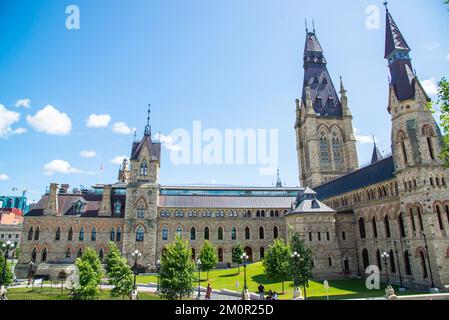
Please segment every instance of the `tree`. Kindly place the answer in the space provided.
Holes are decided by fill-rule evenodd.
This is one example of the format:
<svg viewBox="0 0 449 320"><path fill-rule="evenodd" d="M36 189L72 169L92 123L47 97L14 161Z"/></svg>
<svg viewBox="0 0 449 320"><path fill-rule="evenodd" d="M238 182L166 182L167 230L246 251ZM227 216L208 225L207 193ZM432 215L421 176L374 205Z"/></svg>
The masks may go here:
<svg viewBox="0 0 449 320"><path fill-rule="evenodd" d="M201 261L201 271L205 271L207 274L207 280L209 280L209 271L216 267L216 266L218 262L218 257L216 248L214 247L210 241L206 240L203 245L200 252L199 258Z"/></svg>
<svg viewBox="0 0 449 320"><path fill-rule="evenodd" d="M292 253L297 252L300 258L294 258L290 256L290 276L294 283L295 288L299 287L303 287L305 290L309 285L309 281L312 277L313 262L312 253L310 249L306 247L304 243L301 239L299 234L296 233L291 236L290 243L290 249Z"/></svg>
<svg viewBox="0 0 449 320"><path fill-rule="evenodd" d="M232 262L238 265L238 272L240 275L240 266L242 263L242 256L245 252L244 249L240 243L238 243L237 246L232 249Z"/></svg>
<svg viewBox="0 0 449 320"><path fill-rule="evenodd" d="M113 288L111 291L111 295L114 297L122 296L123 298L131 292L133 288L133 273L131 268L128 263L127 259L122 257L120 252L116 245L112 242L110 242L108 252L106 256L106 270L109 280L109 284L113 286Z"/></svg>
<svg viewBox="0 0 449 320"><path fill-rule="evenodd" d="M195 273L195 264L191 257L191 250L189 249L189 245L187 241L182 241L178 236L175 242L166 246L166 250L162 257L159 278L160 276L160 292L163 297L170 300L175 300L178 296L181 300L183 297L190 296L193 292L193 285L195 278L194 271Z"/></svg>
<svg viewBox="0 0 449 320"><path fill-rule="evenodd" d="M438 99L435 106L440 109L441 114L440 115L440 125L443 131L442 138L443 141L441 151L440 158L444 162L444 166L449 168L449 83L445 77L438 83ZM432 103L428 106L433 109Z"/></svg>
<svg viewBox="0 0 449 320"><path fill-rule="evenodd" d="M290 258L291 254L289 246L282 240L279 239L274 241L274 244L270 246L267 252L263 261L264 270L268 277L275 280L282 281L282 293L285 294L284 282L287 280L290 273Z"/></svg>
<svg viewBox="0 0 449 320"><path fill-rule="evenodd" d="M75 263L78 268L79 272L79 281L80 287L77 291L77 295L84 300L93 300L98 296L99 292L98 287L101 283L103 275L103 269L98 255L94 249L87 247L85 251L81 258L77 258L76 263Z"/></svg>
<svg viewBox="0 0 449 320"><path fill-rule="evenodd" d="M6 264L6 268L5 281L3 284L5 287L13 284L13 279L14 277L11 269L11 265L7 262ZM3 275L3 270L5 263L4 253L0 251L0 277L4 276Z"/></svg>

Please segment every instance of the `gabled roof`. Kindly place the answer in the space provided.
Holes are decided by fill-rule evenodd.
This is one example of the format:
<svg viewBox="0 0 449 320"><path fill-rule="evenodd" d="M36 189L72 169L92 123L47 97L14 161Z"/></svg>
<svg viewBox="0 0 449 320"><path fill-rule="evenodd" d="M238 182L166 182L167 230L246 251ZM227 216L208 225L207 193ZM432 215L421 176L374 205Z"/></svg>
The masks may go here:
<svg viewBox="0 0 449 320"><path fill-rule="evenodd" d="M411 50L402 34L389 11L387 9L386 16L386 33L385 56L386 59L392 52L396 50L400 50L411 51Z"/></svg>
<svg viewBox="0 0 449 320"><path fill-rule="evenodd" d="M150 153L151 161L160 161L161 149L161 144L159 143L153 143L150 135L144 135L144 136L140 143L136 142L133 143L132 149L131 160L138 160L139 156L143 149L145 145L147 146Z"/></svg>
<svg viewBox="0 0 449 320"><path fill-rule="evenodd" d="M317 214L322 213L336 213L336 211L323 203L317 199L317 193L311 189L307 187L304 191L299 194L296 199L294 204L294 208L288 212L288 215L296 214L313 213Z"/></svg>

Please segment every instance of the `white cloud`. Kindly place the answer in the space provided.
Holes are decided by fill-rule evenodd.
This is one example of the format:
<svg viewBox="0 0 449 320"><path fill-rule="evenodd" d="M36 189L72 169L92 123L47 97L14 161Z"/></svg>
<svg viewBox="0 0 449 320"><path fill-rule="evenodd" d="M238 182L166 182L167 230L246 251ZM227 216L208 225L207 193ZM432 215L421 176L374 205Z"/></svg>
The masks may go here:
<svg viewBox="0 0 449 320"><path fill-rule="evenodd" d="M84 150L79 153L81 157L86 158L92 158L96 156L96 152L94 151L88 151Z"/></svg>
<svg viewBox="0 0 449 320"><path fill-rule="evenodd" d="M110 115L106 114L99 115L93 114L86 119L86 126L90 128L104 128L108 126L111 120L112 119Z"/></svg>
<svg viewBox="0 0 449 320"><path fill-rule="evenodd" d="M448 61L449 59L449 53L446 58L447 58Z"/></svg>
<svg viewBox="0 0 449 320"><path fill-rule="evenodd" d="M10 133L13 135L19 135L23 134L27 132L27 129L23 128L18 128L14 130Z"/></svg>
<svg viewBox="0 0 449 320"><path fill-rule="evenodd" d="M110 163L117 165L121 165L125 159L129 160L129 158L125 156L118 156L110 160Z"/></svg>
<svg viewBox="0 0 449 320"><path fill-rule="evenodd" d="M154 136L156 140L160 141L165 148L170 151L178 151L182 150L182 148L174 143L174 139L170 136L168 135L164 135L160 133L159 133Z"/></svg>
<svg viewBox="0 0 449 320"><path fill-rule="evenodd" d="M355 137L357 142L361 144L374 144L374 138L373 136L363 135L357 134L360 133L360 129L356 128L354 128ZM376 137L376 143L379 142L379 141Z"/></svg>
<svg viewBox="0 0 449 320"><path fill-rule="evenodd" d="M52 175L56 173L69 174L73 174L82 173L82 171L78 169L72 167L69 162L62 160L53 160L45 165L44 168L44 174L47 175Z"/></svg>
<svg viewBox="0 0 449 320"><path fill-rule="evenodd" d="M5 181L9 180L9 177L5 174L0 174L0 181Z"/></svg>
<svg viewBox="0 0 449 320"><path fill-rule="evenodd" d="M433 50L440 47L440 44L439 44L435 42L434 42L430 44L426 47L426 50Z"/></svg>
<svg viewBox="0 0 449 320"><path fill-rule="evenodd" d="M112 126L112 130L117 133L127 135L131 134L137 129L135 128L130 128L126 123L122 122L117 122Z"/></svg>
<svg viewBox="0 0 449 320"><path fill-rule="evenodd" d="M429 95L434 95L438 94L438 89L436 81L434 78L430 78L432 79L425 80L421 82L422 85L424 89L427 93Z"/></svg>
<svg viewBox="0 0 449 320"><path fill-rule="evenodd" d="M19 108L21 107L26 108L30 108L31 104L31 100L29 99L21 99L17 100L17 101L15 105L15 107Z"/></svg>
<svg viewBox="0 0 449 320"><path fill-rule="evenodd" d="M9 135L14 134L14 130L11 127L11 125L19 121L20 117L20 114L16 112L8 110L4 106L0 104L0 138L7 138Z"/></svg>
<svg viewBox="0 0 449 320"><path fill-rule="evenodd" d="M46 107L38 111L35 116L28 115L26 118L27 122L38 132L44 132L53 135L68 135L72 128L72 123L70 118L66 114L59 111L51 105L47 105Z"/></svg>

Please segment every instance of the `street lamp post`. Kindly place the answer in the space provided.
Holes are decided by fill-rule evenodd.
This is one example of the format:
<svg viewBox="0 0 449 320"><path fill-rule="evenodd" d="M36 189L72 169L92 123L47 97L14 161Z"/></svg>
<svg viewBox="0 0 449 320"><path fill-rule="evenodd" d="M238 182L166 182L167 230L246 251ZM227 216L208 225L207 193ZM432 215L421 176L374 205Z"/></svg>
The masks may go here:
<svg viewBox="0 0 449 320"><path fill-rule="evenodd" d="M394 242L396 257L398 268L399 275L401 288L405 287L403 285L403 281L401 269L399 256L398 252L397 243L395 240Z"/></svg>
<svg viewBox="0 0 449 320"><path fill-rule="evenodd" d="M133 265L134 271L134 279L133 290L134 292L137 291L136 281L137 271L138 264L137 263L138 259L143 255L137 250L134 250L136 251L132 253L132 257L134 258L134 267Z"/></svg>
<svg viewBox="0 0 449 320"><path fill-rule="evenodd" d="M425 234L424 231L421 231L422 234L424 239L425 243L426 256L428 261L430 274L431 280L431 287L434 288L435 288L435 286L433 276L431 264L430 259L428 247L427 239Z"/></svg>
<svg viewBox="0 0 449 320"><path fill-rule="evenodd" d="M388 260L390 257L388 253L386 252L384 252L381 256L384 260L384 265L385 265L387 280L387 285L390 286L389 272L388 267Z"/></svg>
<svg viewBox="0 0 449 320"><path fill-rule="evenodd" d="M14 249L14 244L10 241L8 240L7 242L2 244L2 249L5 250L4 257L5 259L2 274L0 281L0 289L3 287L6 281L6 273L7 261L9 257L9 252Z"/></svg>
<svg viewBox="0 0 449 320"><path fill-rule="evenodd" d="M201 267L202 263L200 259L199 258L197 262L198 276L198 292L197 299L200 300L201 298Z"/></svg>
<svg viewBox="0 0 449 320"><path fill-rule="evenodd" d="M157 292L159 292L160 288L160 273L161 261L159 260L158 259L156 263L157 279Z"/></svg>
<svg viewBox="0 0 449 320"><path fill-rule="evenodd" d="M249 258L249 257L245 252L241 257L242 262L244 269L244 281L243 296L243 300L246 300L247 286L247 280L246 273L247 261Z"/></svg>
<svg viewBox="0 0 449 320"><path fill-rule="evenodd" d="M292 255L291 257L294 259L295 264L294 281L295 290L299 289L298 288L298 279L297 268L299 264L299 260L300 256L296 250Z"/></svg>

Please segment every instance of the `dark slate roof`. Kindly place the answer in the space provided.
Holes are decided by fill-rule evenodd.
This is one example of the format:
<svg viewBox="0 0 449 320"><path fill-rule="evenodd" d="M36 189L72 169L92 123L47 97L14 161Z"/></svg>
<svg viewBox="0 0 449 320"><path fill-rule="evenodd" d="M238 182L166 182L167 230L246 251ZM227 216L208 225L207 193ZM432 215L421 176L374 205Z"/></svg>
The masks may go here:
<svg viewBox="0 0 449 320"><path fill-rule="evenodd" d="M311 213L335 213L335 211L323 203L317 200L317 193L311 189L307 187L305 190L298 195L294 204L294 208L288 212L288 215L298 214Z"/></svg>
<svg viewBox="0 0 449 320"><path fill-rule="evenodd" d="M326 66L327 62L324 56L322 48L314 32L307 32L304 54L304 77L302 98L304 105L306 102L306 95L305 88L309 86L313 105L316 113L322 116L342 116L342 108L341 103L336 91L329 73ZM317 98L321 98L321 106L320 106Z"/></svg>
<svg viewBox="0 0 449 320"><path fill-rule="evenodd" d="M330 198L337 196L372 185L395 178L394 172L395 172L393 157L390 156L382 160L353 172L315 188L318 195L318 199L323 201Z"/></svg>
<svg viewBox="0 0 449 320"><path fill-rule="evenodd" d="M411 50L389 11L387 9L386 18L386 33L385 56L386 59L392 52L396 50L400 50L411 51Z"/></svg>
<svg viewBox="0 0 449 320"><path fill-rule="evenodd" d="M383 157L378 148L376 143L374 143L374 148L372 158L371 160L371 164L373 164L383 159Z"/></svg>
<svg viewBox="0 0 449 320"><path fill-rule="evenodd" d="M150 150L151 161L155 160L159 161L160 160L161 150L161 144L152 142L151 136L149 135L144 135L143 139L139 142L134 142L132 148L131 160L138 160L140 153L145 145L147 145L149 152Z"/></svg>

